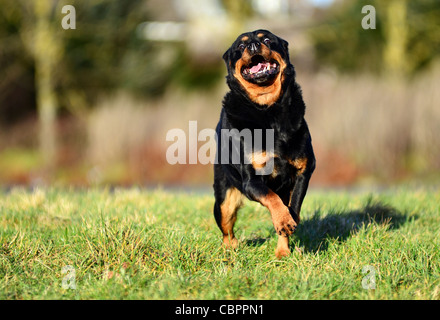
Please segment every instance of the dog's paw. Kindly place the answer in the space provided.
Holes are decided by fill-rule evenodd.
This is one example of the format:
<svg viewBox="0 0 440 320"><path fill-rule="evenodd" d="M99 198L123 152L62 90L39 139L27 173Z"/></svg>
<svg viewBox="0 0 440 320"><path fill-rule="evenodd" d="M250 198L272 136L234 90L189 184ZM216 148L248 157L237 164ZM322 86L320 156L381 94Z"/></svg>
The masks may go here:
<svg viewBox="0 0 440 320"><path fill-rule="evenodd" d="M238 240L234 237L232 238L229 236L224 236L223 241L223 247L226 249L235 249L237 248L239 244Z"/></svg>
<svg viewBox="0 0 440 320"><path fill-rule="evenodd" d="M298 224L296 223L291 214L289 208L285 207L285 211L284 209L283 212L279 212L273 219L273 223L276 231L280 236L288 236L292 234L295 230Z"/></svg>
<svg viewBox="0 0 440 320"><path fill-rule="evenodd" d="M286 257L290 255L290 251L289 248L276 248L275 253L276 258L280 259L284 257Z"/></svg>

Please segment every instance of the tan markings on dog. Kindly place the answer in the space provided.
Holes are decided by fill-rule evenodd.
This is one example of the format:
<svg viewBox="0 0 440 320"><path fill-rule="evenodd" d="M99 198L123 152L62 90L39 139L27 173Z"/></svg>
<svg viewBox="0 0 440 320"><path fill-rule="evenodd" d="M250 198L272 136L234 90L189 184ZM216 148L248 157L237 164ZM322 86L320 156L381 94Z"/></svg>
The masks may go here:
<svg viewBox="0 0 440 320"><path fill-rule="evenodd" d="M271 214L273 224L275 228L277 233L282 235L287 236L293 233L293 230L289 230L292 228L295 228L297 225L290 214L288 207L284 205L284 204L279 196L271 190L267 195L258 199L261 204L268 208Z"/></svg>
<svg viewBox="0 0 440 320"><path fill-rule="evenodd" d="M289 163L295 167L298 171L298 174L302 174L305 170L307 166L307 158L296 158L298 159L290 160L289 159Z"/></svg>
<svg viewBox="0 0 440 320"><path fill-rule="evenodd" d="M273 178L275 178L278 174L280 172L278 172L276 167L274 166L273 170L272 171L270 176Z"/></svg>
<svg viewBox="0 0 440 320"><path fill-rule="evenodd" d="M252 57L249 53L247 49L243 52L242 58L238 60L235 66L235 71L234 76L247 92L249 98L254 102L260 105L266 105L270 106L274 104L282 94L282 84L284 80L284 71L287 65L279 53L270 50L266 45L262 44L262 55L265 60L269 61L273 59L278 62L280 70L276 78L272 84L268 86L260 86L246 81L242 76L241 71L242 67L248 65Z"/></svg>
<svg viewBox="0 0 440 320"><path fill-rule="evenodd" d="M250 38L247 36L243 36L241 39L241 41L246 41Z"/></svg>
<svg viewBox="0 0 440 320"><path fill-rule="evenodd" d="M288 208L289 207L291 207L291 203L292 199L293 189L292 189L289 194Z"/></svg>
<svg viewBox="0 0 440 320"><path fill-rule="evenodd" d="M261 151L257 151L259 152L254 152L249 155L249 159L252 165L255 170L260 170L264 168L269 160L273 158L279 157L277 155L271 152ZM276 177L278 174L275 165L271 173L271 177Z"/></svg>
<svg viewBox="0 0 440 320"><path fill-rule="evenodd" d="M264 36L264 33L260 33L256 35L261 38L262 37Z"/></svg>
<svg viewBox="0 0 440 320"><path fill-rule="evenodd" d="M226 247L236 247L238 243L237 239L235 237L233 230L234 225L237 218L237 212L242 204L243 196L241 192L233 187L227 190L225 198L220 207L221 213L221 227L223 234L223 242Z"/></svg>
<svg viewBox="0 0 440 320"><path fill-rule="evenodd" d="M260 169L264 168L266 164L270 159L271 158L276 157L276 155L272 153L273 152L268 153L265 151L256 151L258 152L254 152L249 155L249 158L252 165L255 169Z"/></svg>

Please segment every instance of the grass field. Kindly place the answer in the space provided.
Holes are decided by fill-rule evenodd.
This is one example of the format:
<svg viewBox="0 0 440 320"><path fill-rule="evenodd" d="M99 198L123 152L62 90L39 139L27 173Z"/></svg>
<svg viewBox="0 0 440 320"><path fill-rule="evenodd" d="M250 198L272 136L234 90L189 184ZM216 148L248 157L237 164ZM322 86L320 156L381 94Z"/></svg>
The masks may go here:
<svg viewBox="0 0 440 320"><path fill-rule="evenodd" d="M212 215L213 197L209 194L172 193L159 190L133 189L110 190L102 189L78 190L37 189L33 190L14 189L0 193L0 299L356 299L440 299L440 211L440 192L421 189L411 190L402 188L373 193L361 193L310 191L303 206L301 225L291 239L292 255L278 261L274 255L277 239L267 210L256 203L246 202L239 215L236 230L241 245L235 252L221 248L221 237Z"/></svg>

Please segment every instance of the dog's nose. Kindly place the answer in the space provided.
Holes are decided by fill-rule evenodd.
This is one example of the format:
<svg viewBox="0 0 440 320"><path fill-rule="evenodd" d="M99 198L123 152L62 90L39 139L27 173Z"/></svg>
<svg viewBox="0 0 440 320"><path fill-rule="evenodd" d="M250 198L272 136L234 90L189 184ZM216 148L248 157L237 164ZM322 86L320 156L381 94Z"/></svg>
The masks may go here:
<svg viewBox="0 0 440 320"><path fill-rule="evenodd" d="M261 45L259 42L253 42L248 45L248 49L251 55L252 53L252 55L258 53L260 49Z"/></svg>

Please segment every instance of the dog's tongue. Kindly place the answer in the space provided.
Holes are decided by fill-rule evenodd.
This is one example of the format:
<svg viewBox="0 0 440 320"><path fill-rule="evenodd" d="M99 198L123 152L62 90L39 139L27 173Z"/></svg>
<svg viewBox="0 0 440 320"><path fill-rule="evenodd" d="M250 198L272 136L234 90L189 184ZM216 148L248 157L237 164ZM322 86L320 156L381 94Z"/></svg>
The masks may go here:
<svg viewBox="0 0 440 320"><path fill-rule="evenodd" d="M254 66L249 70L253 73L256 73L266 64L258 63L259 64Z"/></svg>

